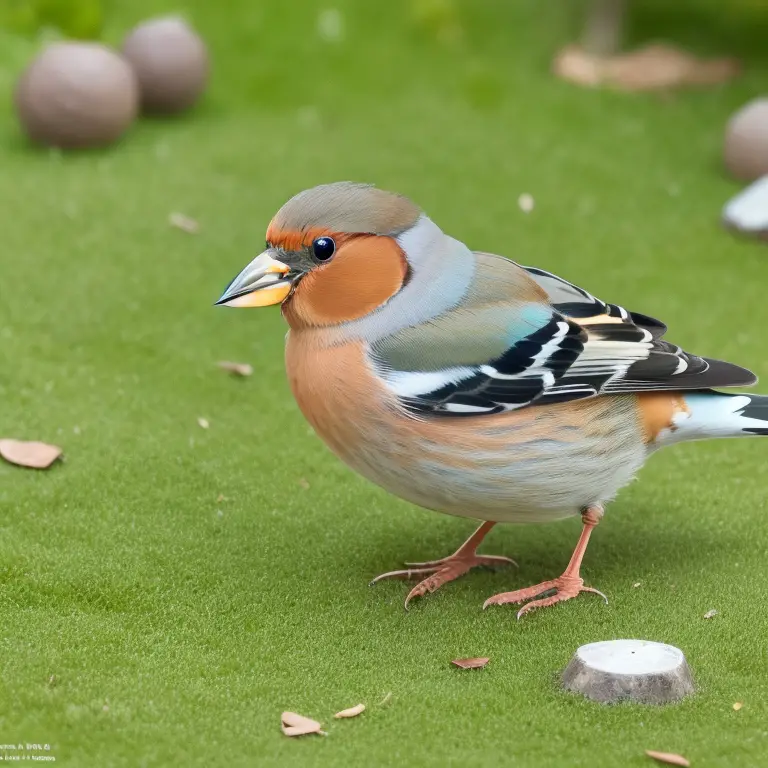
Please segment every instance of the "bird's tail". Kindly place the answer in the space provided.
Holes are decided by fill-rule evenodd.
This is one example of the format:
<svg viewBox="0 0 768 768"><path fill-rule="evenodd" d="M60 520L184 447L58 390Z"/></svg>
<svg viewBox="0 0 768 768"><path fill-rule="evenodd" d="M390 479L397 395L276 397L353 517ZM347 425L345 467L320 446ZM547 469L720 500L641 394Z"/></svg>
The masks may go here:
<svg viewBox="0 0 768 768"><path fill-rule="evenodd" d="M768 435L768 395L729 394L712 391L699 391L686 394L681 398L684 405L675 415L672 426L659 435L656 441L657 445L668 445L683 441L724 437Z"/></svg>

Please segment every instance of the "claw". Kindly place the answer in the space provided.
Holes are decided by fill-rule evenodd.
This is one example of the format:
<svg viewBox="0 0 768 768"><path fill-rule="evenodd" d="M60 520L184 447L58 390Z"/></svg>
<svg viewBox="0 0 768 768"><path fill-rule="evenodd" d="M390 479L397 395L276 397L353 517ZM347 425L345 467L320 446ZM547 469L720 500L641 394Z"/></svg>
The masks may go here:
<svg viewBox="0 0 768 768"><path fill-rule="evenodd" d="M472 536L451 556L431 561L416 563L405 563L406 569L387 572L372 579L369 584L373 585L384 579L407 579L424 576L423 580L411 589L405 600L405 609L407 610L412 599L436 591L444 584L461 576L476 566L495 567L518 564L512 559L502 556L476 554L476 550L485 536L495 524L489 521L481 524Z"/></svg>
<svg viewBox="0 0 768 768"><path fill-rule="evenodd" d="M448 558L444 558L436 560L423 562L404 562L404 565L408 568L438 568L443 565Z"/></svg>
<svg viewBox="0 0 768 768"><path fill-rule="evenodd" d="M530 587L512 592L502 593L493 596L487 599L483 605L483 611L490 605L500 605L510 603L521 603L538 597L552 590L557 589L556 580L550 580Z"/></svg>
<svg viewBox="0 0 768 768"><path fill-rule="evenodd" d="M473 559L473 567L478 566L488 567L492 568L509 565L518 567L518 563L514 560L506 556L490 555L475 555ZM453 556L437 560L422 562L406 562L403 564L409 568L422 569L438 569L442 566L450 563L453 558Z"/></svg>
<svg viewBox="0 0 768 768"><path fill-rule="evenodd" d="M477 557L478 561L478 565L492 568L501 567L509 565L516 567L519 567L517 561L511 558L505 556L491 555L481 555Z"/></svg>
<svg viewBox="0 0 768 768"><path fill-rule="evenodd" d="M415 578L421 575L433 573L436 569L429 567L423 568L410 568L406 570L396 570L384 573L377 576L369 582L369 586L373 586L380 581L390 578L395 579L401 579L405 580Z"/></svg>
<svg viewBox="0 0 768 768"><path fill-rule="evenodd" d="M426 590L419 590L420 584L415 587L411 589L406 598L404 602L404 608L407 612L409 609L409 604L412 599L416 597L420 597L425 594Z"/></svg>
<svg viewBox="0 0 768 768"><path fill-rule="evenodd" d="M517 612L516 617L518 621L526 614L535 609L549 606L561 601L556 595L533 601L526 604Z"/></svg>
<svg viewBox="0 0 768 768"><path fill-rule="evenodd" d="M483 605L484 609L491 605L498 605L508 603L519 603L531 600L516 613L518 620L527 613L536 609L550 606L575 597L582 592L589 592L601 596L607 605L608 599L602 592L591 587L585 587L582 579L579 574L582 561L592 530L599 523L603 513L600 505L596 504L584 509L582 516L583 528L577 544L567 567L560 577L520 590L499 594L487 599ZM555 593L545 597L541 596L550 591Z"/></svg>
<svg viewBox="0 0 768 768"><path fill-rule="evenodd" d="M599 590L589 587L582 587L580 591L596 594L603 598L605 605L609 604L609 601L606 595Z"/></svg>
<svg viewBox="0 0 768 768"><path fill-rule="evenodd" d="M589 592L601 596L607 604L608 600L604 594L595 588L585 587L581 579L575 579L571 577L559 577L559 578L541 583L528 588L496 595L484 601L483 610L490 605L517 604L530 600L516 614L518 620L527 613L533 610L550 606L570 599L582 592ZM540 597L546 593L554 590L554 594L543 597Z"/></svg>

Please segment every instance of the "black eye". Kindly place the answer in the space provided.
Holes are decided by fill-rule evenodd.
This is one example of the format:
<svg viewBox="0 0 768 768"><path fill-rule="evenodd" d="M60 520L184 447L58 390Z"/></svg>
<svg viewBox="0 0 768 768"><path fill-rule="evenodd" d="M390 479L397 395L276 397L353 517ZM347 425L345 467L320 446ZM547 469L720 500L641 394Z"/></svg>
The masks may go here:
<svg viewBox="0 0 768 768"><path fill-rule="evenodd" d="M315 258L319 261L327 261L334 255L335 251L336 245L333 239L328 237L321 237L314 240L312 244L312 251Z"/></svg>

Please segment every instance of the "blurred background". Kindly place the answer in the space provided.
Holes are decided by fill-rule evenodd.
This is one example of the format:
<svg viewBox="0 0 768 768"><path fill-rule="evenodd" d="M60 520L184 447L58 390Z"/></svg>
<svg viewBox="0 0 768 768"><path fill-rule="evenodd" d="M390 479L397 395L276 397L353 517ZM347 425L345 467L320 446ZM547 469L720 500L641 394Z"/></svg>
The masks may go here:
<svg viewBox="0 0 768 768"><path fill-rule="evenodd" d="M408 507L347 472L309 432L288 391L281 358L285 328L278 310L232 312L211 307L229 281L261 249L270 217L292 194L319 183L345 179L370 182L412 197L446 231L472 246L553 271L607 300L666 320L673 340L695 352L734 360L768 377L762 330L767 322L765 244L735 236L721 225L721 207L743 188L723 167L723 136L730 115L768 87L768 8L757 0L629 0L618 36L590 38L591 54L611 57L660 40L698 57L737 59L722 82L664 84L647 92L610 84L585 87L552 71L563 48L584 42L591 3L568 0L185 0L0 0L0 437L47 441L63 448L64 460L43 474L0 462L0 694L15 705L0 711L0 738L52 741L72 765L200 764L282 764L294 745L276 741L279 710L332 711L395 688L422 703L393 711L390 731L376 725L338 746L337 765L380 753L382 764L413 736L411 758L438 765L446 747L466 765L534 754L538 765L624 765L645 743L634 716L619 708L604 716L623 736L607 747L598 731L548 730L559 712L567 722L572 706L551 692L549 676L579 642L610 636L652 636L694 650L709 692L725 701L761 686L735 624L703 628L680 616L728 603L743 628L766 620L738 588L747 571L762 579L765 463L751 441L687 446L652 464L616 504L616 526L604 525L590 552L590 576L633 609L622 615L581 602L512 634L506 617L476 617L477 599L500 589L499 576L480 573L432 600L428 626L401 617L401 583L363 592L368 577L410 560L447 552L464 536L463 523ZM60 39L93 39L117 49L135 24L165 13L181 13L206 44L210 61L208 86L192 108L171 116L141 115L114 144L71 151L32 142L19 124L13 99L19 77L47 44ZM705 696L680 711L646 715L656 734L722 762L761 755L759 721L720 722L715 700ZM502 548L528 564L527 583L566 557L579 524L498 533ZM430 671L447 653L503 657L515 650L505 681L471 690L461 682L435 684ZM534 745L502 738L514 707L527 709ZM216 367L222 359L250 364L254 374L237 380ZM689 584L668 607L668 583ZM599 64L577 60L588 82ZM594 724L592 710L578 709L582 724ZM443 718L455 724L443 743Z"/></svg>

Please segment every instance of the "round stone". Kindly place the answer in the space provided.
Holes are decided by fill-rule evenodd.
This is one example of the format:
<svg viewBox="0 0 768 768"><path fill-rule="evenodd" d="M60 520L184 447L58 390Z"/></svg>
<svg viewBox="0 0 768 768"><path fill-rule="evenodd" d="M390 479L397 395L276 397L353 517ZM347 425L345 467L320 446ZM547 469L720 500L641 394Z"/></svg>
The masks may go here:
<svg viewBox="0 0 768 768"><path fill-rule="evenodd" d="M693 692L694 688L689 666L681 650L668 644L642 640L623 639L592 643L579 648L563 674L563 684L566 689L580 693L595 701L610 703L627 700L643 703L658 704L676 701Z"/></svg>
<svg viewBox="0 0 768 768"><path fill-rule="evenodd" d="M758 98L748 103L733 115L726 126L723 153L725 166L730 174L740 180L752 181L768 173L768 98Z"/></svg>
<svg viewBox="0 0 768 768"><path fill-rule="evenodd" d="M135 76L131 68L122 57L104 45L90 42L58 42L50 45L32 62L19 79L14 98L19 119L28 136L35 142L63 148L76 148L106 145L120 137L135 119L138 107L138 89Z"/></svg>
<svg viewBox="0 0 768 768"><path fill-rule="evenodd" d="M122 52L133 68L139 81L142 108L146 113L171 114L188 109L197 101L205 89L209 72L209 63L207 49L201 38L183 19L176 17L165 17L144 22L133 29L123 41Z"/></svg>

